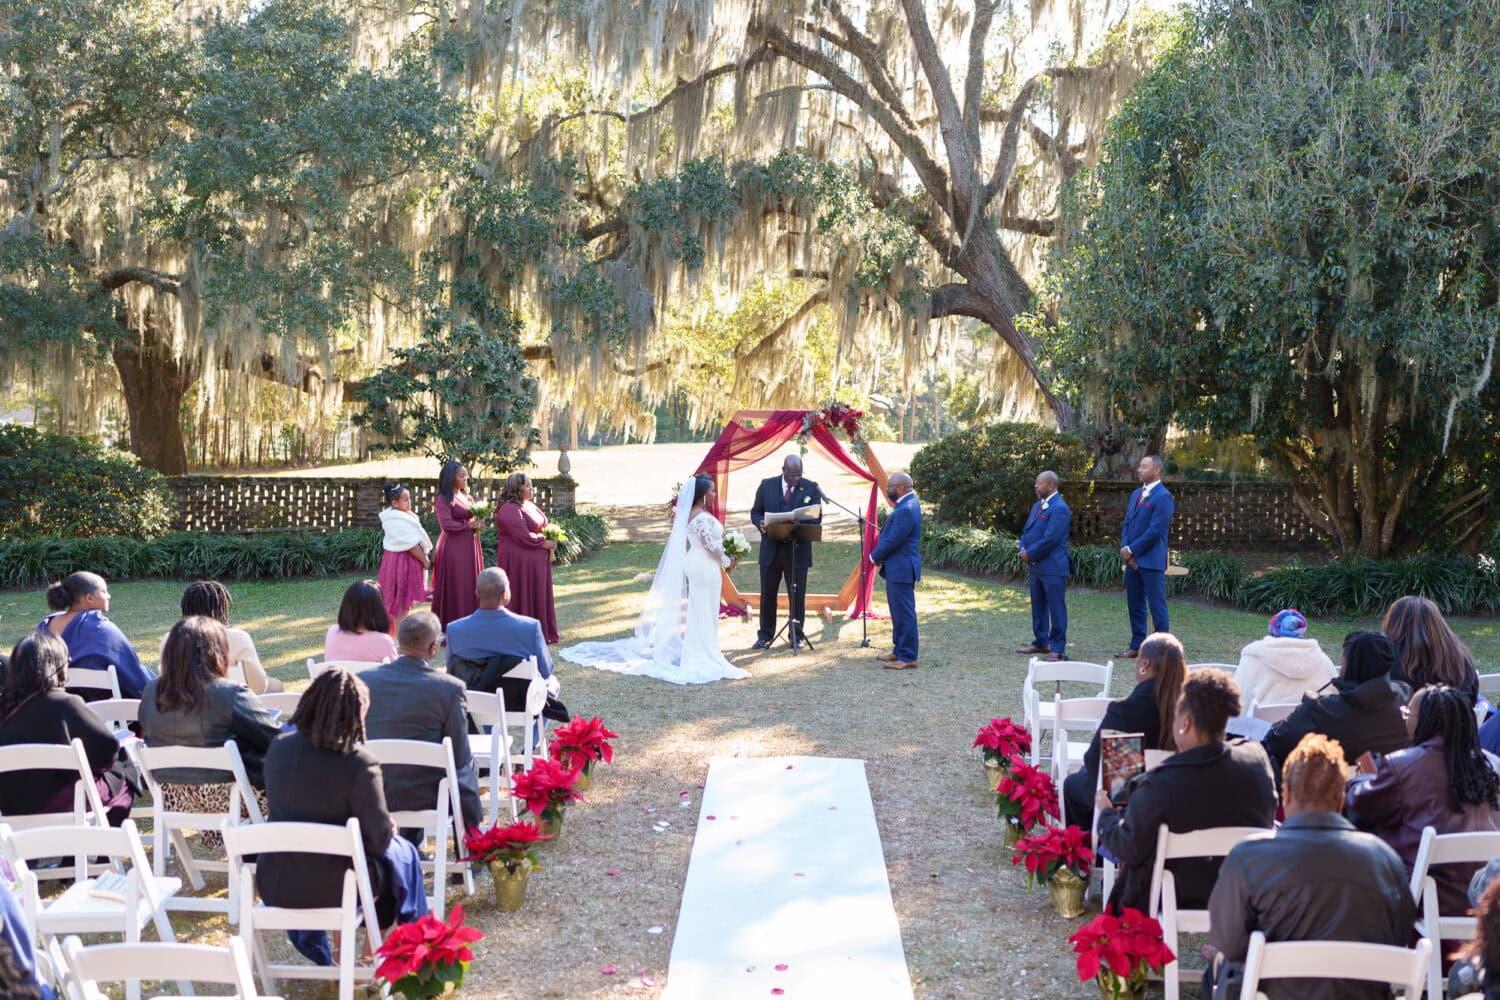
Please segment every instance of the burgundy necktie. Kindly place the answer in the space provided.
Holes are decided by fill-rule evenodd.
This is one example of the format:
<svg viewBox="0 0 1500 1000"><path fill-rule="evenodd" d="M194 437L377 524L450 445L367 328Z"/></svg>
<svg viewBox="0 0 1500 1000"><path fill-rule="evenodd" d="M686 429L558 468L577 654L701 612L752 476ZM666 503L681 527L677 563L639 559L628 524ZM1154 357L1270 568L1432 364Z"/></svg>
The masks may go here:
<svg viewBox="0 0 1500 1000"><path fill-rule="evenodd" d="M783 504L789 506L791 497L793 491L791 486L788 486L785 490Z"/></svg>

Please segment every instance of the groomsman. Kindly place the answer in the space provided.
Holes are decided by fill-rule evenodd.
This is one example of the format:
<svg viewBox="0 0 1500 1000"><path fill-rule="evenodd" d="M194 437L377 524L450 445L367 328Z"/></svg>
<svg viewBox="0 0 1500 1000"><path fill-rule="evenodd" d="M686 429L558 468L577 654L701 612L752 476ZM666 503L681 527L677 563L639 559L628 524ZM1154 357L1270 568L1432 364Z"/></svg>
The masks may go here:
<svg viewBox="0 0 1500 1000"><path fill-rule="evenodd" d="M1069 542L1071 523L1071 510L1058 491L1059 477L1051 470L1039 473L1034 485L1038 500L1032 507L1018 542L1020 558L1030 566L1030 596L1032 612L1033 639L1030 645L1016 651L1023 654L1047 654L1044 659L1054 661L1065 660L1067 623L1066 586L1070 570Z"/></svg>
<svg viewBox="0 0 1500 1000"><path fill-rule="evenodd" d="M1125 565L1125 581L1131 636L1129 649L1120 656L1134 659L1147 635L1146 616L1149 608L1153 632L1170 632L1165 595L1165 583L1170 527L1175 508L1173 498L1161 480L1164 462L1160 455L1147 455L1139 462L1138 473L1142 486L1133 492L1123 519L1121 557Z"/></svg>
<svg viewBox="0 0 1500 1000"><path fill-rule="evenodd" d="M884 578L893 631L893 652L879 655L888 670L914 669L918 666L918 630L913 587L920 579L921 568L920 545L922 530L922 515L911 477L904 473L897 473L888 479L887 494L894 508L880 531L877 543L870 555L871 562L878 566L880 575Z"/></svg>

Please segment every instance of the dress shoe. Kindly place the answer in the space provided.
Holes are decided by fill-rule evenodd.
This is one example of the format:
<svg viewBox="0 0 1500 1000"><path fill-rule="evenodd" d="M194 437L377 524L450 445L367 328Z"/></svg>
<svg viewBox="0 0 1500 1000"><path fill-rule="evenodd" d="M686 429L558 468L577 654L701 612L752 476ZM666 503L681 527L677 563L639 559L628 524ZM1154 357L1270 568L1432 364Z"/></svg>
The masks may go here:
<svg viewBox="0 0 1500 1000"><path fill-rule="evenodd" d="M881 653L876 656L877 660L885 662L894 662L898 659L896 654L892 653Z"/></svg>
<svg viewBox="0 0 1500 1000"><path fill-rule="evenodd" d="M1016 649L1016 653L1025 655L1032 654L1040 654L1049 652L1048 647L1032 645L1027 647Z"/></svg>
<svg viewBox="0 0 1500 1000"><path fill-rule="evenodd" d="M1049 662L1062 662L1064 659L1063 655L1055 652L1051 652L1040 658L1044 661Z"/></svg>
<svg viewBox="0 0 1500 1000"><path fill-rule="evenodd" d="M1139 655L1139 649L1130 649L1117 655L1119 658L1128 659L1136 659Z"/></svg>
<svg viewBox="0 0 1500 1000"><path fill-rule="evenodd" d="M884 669L889 670L903 670L914 669L918 667L917 661L906 661L896 660L886 664Z"/></svg>
<svg viewBox="0 0 1500 1000"><path fill-rule="evenodd" d="M757 639L753 645L752 650L768 649L771 645L771 642L763 639Z"/></svg>

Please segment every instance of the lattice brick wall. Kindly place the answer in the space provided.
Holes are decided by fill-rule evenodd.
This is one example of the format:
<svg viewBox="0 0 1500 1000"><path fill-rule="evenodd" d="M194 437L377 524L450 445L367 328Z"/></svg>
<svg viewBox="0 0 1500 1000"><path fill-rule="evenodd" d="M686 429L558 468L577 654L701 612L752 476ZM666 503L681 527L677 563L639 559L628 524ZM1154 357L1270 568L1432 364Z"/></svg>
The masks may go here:
<svg viewBox="0 0 1500 1000"><path fill-rule="evenodd" d="M1323 546L1328 539L1294 502L1291 487L1278 483L1247 483L1167 481L1176 505L1170 540L1174 549L1246 549ZM1073 511L1072 541L1076 544L1119 544L1121 522L1130 495L1139 483L1114 481L1066 482L1061 489Z"/></svg>

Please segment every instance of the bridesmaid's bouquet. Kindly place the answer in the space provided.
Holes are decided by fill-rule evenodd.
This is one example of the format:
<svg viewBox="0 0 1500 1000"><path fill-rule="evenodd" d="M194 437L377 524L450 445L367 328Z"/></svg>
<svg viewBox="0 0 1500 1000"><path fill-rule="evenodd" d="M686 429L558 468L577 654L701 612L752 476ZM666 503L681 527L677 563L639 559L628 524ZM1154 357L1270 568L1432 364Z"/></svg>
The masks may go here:
<svg viewBox="0 0 1500 1000"><path fill-rule="evenodd" d="M471 507L472 514L477 521L486 521L490 518L494 511L494 504L490 501L476 501Z"/></svg>
<svg viewBox="0 0 1500 1000"><path fill-rule="evenodd" d="M736 560L744 560L751 552L750 544L741 530L733 529L726 532L723 539L723 549L725 554Z"/></svg>

